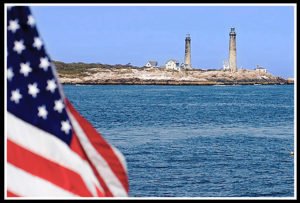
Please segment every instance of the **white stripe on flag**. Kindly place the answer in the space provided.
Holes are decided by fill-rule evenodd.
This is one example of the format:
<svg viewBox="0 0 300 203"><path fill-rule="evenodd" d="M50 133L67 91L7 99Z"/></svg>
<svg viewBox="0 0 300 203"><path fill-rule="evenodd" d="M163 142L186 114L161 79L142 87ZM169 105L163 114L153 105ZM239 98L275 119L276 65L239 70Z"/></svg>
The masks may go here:
<svg viewBox="0 0 300 203"><path fill-rule="evenodd" d="M77 121L69 111L67 111L73 127L80 142L90 160L96 168L98 172L99 173L111 192L116 197L127 197L128 195L126 191L119 180L115 175L105 160L96 150L92 145L80 126Z"/></svg>
<svg viewBox="0 0 300 203"><path fill-rule="evenodd" d="M30 151L39 155L79 174L82 178L93 195L97 196L95 185L103 192L104 192L92 170L88 163L84 160L77 154L70 149L69 146L54 136L46 132L29 124L18 118L9 112L7 112L7 137L14 142Z"/></svg>
<svg viewBox="0 0 300 203"><path fill-rule="evenodd" d="M127 165L126 160L124 156L118 149L113 146L111 146L111 147L116 155L120 161L126 173L127 173Z"/></svg>
<svg viewBox="0 0 300 203"><path fill-rule="evenodd" d="M65 190L59 187L58 187L50 182L33 175L22 170L9 163L7 163L6 167L7 189L8 190L18 195L26 197L68 197L66 196L72 197L72 196L76 197L76 195Z"/></svg>

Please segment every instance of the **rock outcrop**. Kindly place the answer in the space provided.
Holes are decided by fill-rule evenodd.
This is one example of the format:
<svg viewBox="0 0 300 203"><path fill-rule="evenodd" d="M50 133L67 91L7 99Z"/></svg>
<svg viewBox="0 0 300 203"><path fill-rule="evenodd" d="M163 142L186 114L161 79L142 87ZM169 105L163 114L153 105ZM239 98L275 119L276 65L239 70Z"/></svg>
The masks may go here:
<svg viewBox="0 0 300 203"><path fill-rule="evenodd" d="M129 68L119 69L107 69L91 68L85 72L76 75L64 74L59 73L59 79L62 84L117 84L130 85L134 84L141 85L235 85L239 84L243 85L264 84L291 84L291 82L281 77L276 77L269 73L263 73L253 70L240 69L235 72L219 70L212 71L196 70L197 69L191 70L176 71L159 68L151 68L133 69Z"/></svg>

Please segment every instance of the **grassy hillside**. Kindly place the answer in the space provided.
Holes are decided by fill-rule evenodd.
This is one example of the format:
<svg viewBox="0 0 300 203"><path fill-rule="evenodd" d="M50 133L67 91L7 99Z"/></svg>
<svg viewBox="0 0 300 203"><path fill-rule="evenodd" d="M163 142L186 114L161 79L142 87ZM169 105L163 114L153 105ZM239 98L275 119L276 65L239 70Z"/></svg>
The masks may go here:
<svg viewBox="0 0 300 203"><path fill-rule="evenodd" d="M123 65L121 64L112 65L97 63L84 63L80 62L74 63L66 63L58 61L52 61L56 67L57 70L59 74L78 75L83 74L91 69L95 68L100 69L110 69L108 70L115 69L130 69L128 68L134 69L138 68L138 67L130 65L130 64Z"/></svg>

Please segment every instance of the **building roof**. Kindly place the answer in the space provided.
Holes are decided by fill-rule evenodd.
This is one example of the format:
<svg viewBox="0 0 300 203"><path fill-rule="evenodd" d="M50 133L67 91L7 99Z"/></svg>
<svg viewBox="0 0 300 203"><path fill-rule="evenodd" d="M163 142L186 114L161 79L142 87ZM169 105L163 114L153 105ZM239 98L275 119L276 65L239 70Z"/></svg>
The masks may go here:
<svg viewBox="0 0 300 203"><path fill-rule="evenodd" d="M157 64L157 61L149 61L147 62L151 64L151 66L157 66L158 62Z"/></svg>
<svg viewBox="0 0 300 203"><path fill-rule="evenodd" d="M167 63L173 61L174 63L178 63L180 62L174 59L171 59L167 61Z"/></svg>

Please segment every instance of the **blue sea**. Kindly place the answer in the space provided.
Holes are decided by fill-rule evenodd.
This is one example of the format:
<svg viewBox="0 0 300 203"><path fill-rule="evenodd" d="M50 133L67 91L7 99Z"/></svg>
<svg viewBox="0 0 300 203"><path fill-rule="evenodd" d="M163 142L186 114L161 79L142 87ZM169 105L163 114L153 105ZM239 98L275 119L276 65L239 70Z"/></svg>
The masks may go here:
<svg viewBox="0 0 300 203"><path fill-rule="evenodd" d="M63 85L65 94L78 111L102 134L104 138L121 151L126 159L131 197L258 197L295 197L295 171L294 158L289 151L294 151L295 131L294 124L294 85L205 86L103 85Z"/></svg>

